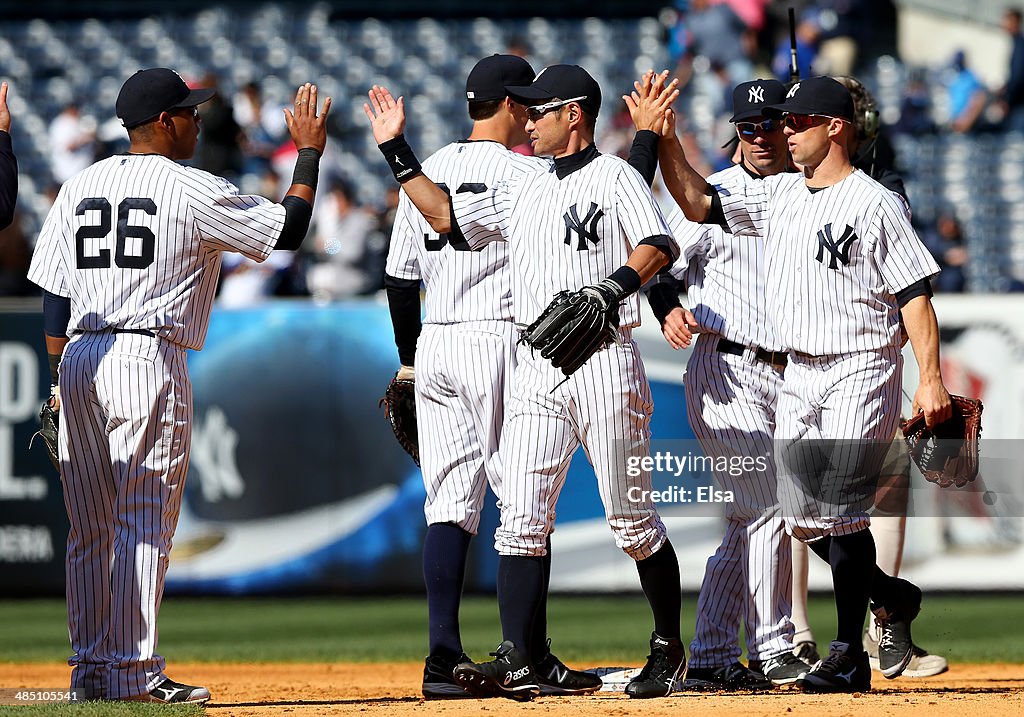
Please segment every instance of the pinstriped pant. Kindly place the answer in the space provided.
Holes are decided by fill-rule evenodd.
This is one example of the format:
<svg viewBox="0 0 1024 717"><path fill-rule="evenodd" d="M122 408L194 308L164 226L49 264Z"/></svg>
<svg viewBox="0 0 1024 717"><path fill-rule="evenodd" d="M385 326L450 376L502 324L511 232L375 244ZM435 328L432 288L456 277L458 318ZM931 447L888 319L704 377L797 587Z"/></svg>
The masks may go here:
<svg viewBox="0 0 1024 717"><path fill-rule="evenodd" d="M791 352L777 412L776 450L779 478L780 499L790 535L806 542L828 535L844 535L866 529L870 522L867 511L874 503L878 474L897 427L900 415L903 360L900 350L892 345L878 350L813 357Z"/></svg>
<svg viewBox="0 0 1024 717"><path fill-rule="evenodd" d="M546 540L554 525L556 504L574 452L582 444L595 473L606 516L617 545L636 561L652 556L666 540L666 530L649 496L652 481L648 471L627 471L628 459L649 456L650 420L653 408L650 389L637 347L627 336L623 346L612 346L597 352L563 384L564 375L524 344L519 346L513 393L501 439L503 478L501 501L501 523L496 533L495 546L500 555L545 555ZM628 499L631 487L637 495L647 490L647 498L633 502Z"/></svg>
<svg viewBox="0 0 1024 717"><path fill-rule="evenodd" d="M192 397L184 349L163 340L135 334L115 334L109 331L76 335L66 347L60 367L61 410L60 433L61 470L65 502L70 522L66 559L66 588L73 671L71 685L92 697L121 698L147 693L163 679L164 661L155 651L157 644L157 621L172 538L177 523L188 464L191 437Z"/></svg>
<svg viewBox="0 0 1024 717"><path fill-rule="evenodd" d="M501 321L480 321L447 325L425 324L416 349L416 398L422 475L426 490L425 513L427 524L450 522L476 535L488 481L496 495L500 496L500 463L498 445L515 363L515 343L518 333L513 323Z"/></svg>
<svg viewBox="0 0 1024 717"><path fill-rule="evenodd" d="M699 334L688 362L684 382L688 420L706 456L769 457L769 471L750 471L737 476L725 471L715 471L715 480L722 489L732 491L736 502L726 504L726 531L720 546L707 562L698 600L695 634L691 646L690 664L698 668L719 667L738 661L741 654L738 638L740 623L744 621L749 657L762 660L792 648L790 543L777 502L774 463L771 459L778 392L782 382L782 372L754 358L749 349L742 357L716 351L718 334Z"/></svg>

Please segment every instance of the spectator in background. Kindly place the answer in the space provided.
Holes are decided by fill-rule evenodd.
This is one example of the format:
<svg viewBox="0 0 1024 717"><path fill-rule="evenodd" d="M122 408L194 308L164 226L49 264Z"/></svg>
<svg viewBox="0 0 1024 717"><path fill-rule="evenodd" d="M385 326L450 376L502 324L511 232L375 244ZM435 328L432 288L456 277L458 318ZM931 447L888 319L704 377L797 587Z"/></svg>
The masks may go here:
<svg viewBox="0 0 1024 717"><path fill-rule="evenodd" d="M712 4L711 0L691 0L689 9L682 18L688 32L689 53L693 55L703 55L714 65L724 67L729 78L726 84L730 86L749 80L753 74L752 58L756 47L756 36L727 3Z"/></svg>
<svg viewBox="0 0 1024 717"><path fill-rule="evenodd" d="M241 174L242 166L242 156L240 146L241 130L233 115L233 111L218 91L211 100L204 104L200 111L201 127L195 161L197 167L213 174L224 177L233 182L237 182ZM206 75L200 83L202 87L218 90L218 78L213 75Z"/></svg>
<svg viewBox="0 0 1024 717"><path fill-rule="evenodd" d="M267 109L263 102L259 85L254 81L245 84L233 100L233 117L242 132L241 150L242 154L242 174L248 176L263 177L271 165L271 158L279 143L269 123L264 121L264 115Z"/></svg>
<svg viewBox="0 0 1024 717"><path fill-rule="evenodd" d="M988 93L985 87L971 70L967 67L965 52L959 49L954 55L951 64L951 78L948 84L947 92L949 104L949 128L955 133L968 133L980 126L978 121L985 109L988 99Z"/></svg>
<svg viewBox="0 0 1024 717"><path fill-rule="evenodd" d="M805 15L795 27L797 64L801 77L811 77L818 73L812 71L818 52L818 47L821 34L821 27L814 11ZM791 42L788 33L779 40L772 58L771 69L776 78L785 83L789 82L791 74Z"/></svg>
<svg viewBox="0 0 1024 717"><path fill-rule="evenodd" d="M14 217L18 188L18 167L17 160L13 152L10 133L11 123L11 117L7 104L8 83L3 81L0 85L0 229L4 228L11 224Z"/></svg>
<svg viewBox="0 0 1024 717"><path fill-rule="evenodd" d="M968 252L960 223L951 209L940 212L934 225L922 232L921 238L940 266L942 272L931 281L935 292L958 293L966 291L966 268L969 258Z"/></svg>
<svg viewBox="0 0 1024 717"><path fill-rule="evenodd" d="M1002 27L1010 36L1012 46L1007 81L1000 93L1000 100L1005 113L1002 127L1007 131L1024 132L1024 37L1021 33L1022 25L1022 14L1019 9L1011 8L1004 11Z"/></svg>
<svg viewBox="0 0 1024 717"><path fill-rule="evenodd" d="M372 267L369 258L370 235L376 228L373 216L357 203L353 187L343 179L335 178L330 184L328 197L317 204L314 220L316 225L313 252L314 263L306 272L309 290L315 300L328 301L355 296L372 290L382 280L383 276L371 276Z"/></svg>
<svg viewBox="0 0 1024 717"><path fill-rule="evenodd" d="M915 69L910 72L901 98L899 119L892 127L893 132L912 135L930 134L937 130L932 116L930 96L923 70Z"/></svg>
<svg viewBox="0 0 1024 717"><path fill-rule="evenodd" d="M62 184L80 171L91 165L95 159L95 142L97 125L95 119L90 116L82 116L77 103L69 103L50 123L48 133L51 149L51 171L56 182Z"/></svg>
<svg viewBox="0 0 1024 717"><path fill-rule="evenodd" d="M38 287L27 279L28 270L31 262L32 247L22 225L22 215L16 212L12 223L0 230L0 296L32 296L40 294Z"/></svg>

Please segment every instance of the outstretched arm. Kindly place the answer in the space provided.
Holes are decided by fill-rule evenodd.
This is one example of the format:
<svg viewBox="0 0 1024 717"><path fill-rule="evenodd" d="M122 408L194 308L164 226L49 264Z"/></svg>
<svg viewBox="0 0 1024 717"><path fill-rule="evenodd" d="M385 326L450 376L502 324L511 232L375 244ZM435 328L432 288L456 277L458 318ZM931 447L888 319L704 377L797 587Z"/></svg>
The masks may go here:
<svg viewBox="0 0 1024 717"><path fill-rule="evenodd" d="M714 190L700 174L689 164L675 130L675 112L670 107L665 113L662 136L659 142L659 162L666 187L689 221L702 222L706 220L711 209Z"/></svg>
<svg viewBox="0 0 1024 717"><path fill-rule="evenodd" d="M369 103L364 103L363 107L378 145L403 189L434 231L442 234L452 230L451 206L448 195L421 172L419 163L403 136L405 123L404 98L400 96L396 101L387 88L374 85L368 93Z"/></svg>

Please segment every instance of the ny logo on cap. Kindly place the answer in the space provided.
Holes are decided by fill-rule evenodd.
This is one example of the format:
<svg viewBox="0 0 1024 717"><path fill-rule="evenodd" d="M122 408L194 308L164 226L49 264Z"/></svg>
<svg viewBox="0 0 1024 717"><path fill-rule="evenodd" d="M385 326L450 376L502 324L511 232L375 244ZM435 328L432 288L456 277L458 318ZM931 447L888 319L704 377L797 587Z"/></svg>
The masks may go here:
<svg viewBox="0 0 1024 717"><path fill-rule="evenodd" d="M799 83L794 84L787 94L786 99L792 98L796 93L800 87L801 83L797 82Z"/></svg>
<svg viewBox="0 0 1024 717"><path fill-rule="evenodd" d="M581 219L575 204L563 215L566 229L564 239L565 245L570 245L573 231L578 235L577 251L584 251L588 249L587 240L596 245L600 239L597 233L597 223L605 214L596 203L591 202L590 207L585 216Z"/></svg>
<svg viewBox="0 0 1024 717"><path fill-rule="evenodd" d="M748 91L748 103L764 103L764 87L757 85L759 86L752 86Z"/></svg>

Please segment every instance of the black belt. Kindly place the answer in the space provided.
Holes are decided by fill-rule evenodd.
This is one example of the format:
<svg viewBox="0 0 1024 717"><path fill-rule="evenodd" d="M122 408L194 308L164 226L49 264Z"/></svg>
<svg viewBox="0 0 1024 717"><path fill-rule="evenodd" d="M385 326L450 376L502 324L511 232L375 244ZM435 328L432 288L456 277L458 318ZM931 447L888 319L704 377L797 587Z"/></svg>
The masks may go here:
<svg viewBox="0 0 1024 717"><path fill-rule="evenodd" d="M755 355L756 359L773 366L780 367L785 367L788 362L788 356L786 352L776 351L769 351L760 347L755 347ZM746 349L744 345L724 338L720 338L715 349L719 352L741 356L745 353Z"/></svg>
<svg viewBox="0 0 1024 717"><path fill-rule="evenodd" d="M113 329L108 329L115 334L134 334L143 335L148 337L155 338L156 334L150 330L138 329L127 329L115 328ZM87 331L81 330L76 330L72 333L79 334L88 333ZM96 331L95 333L99 333L105 330Z"/></svg>

